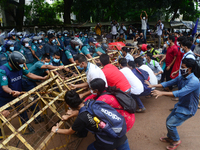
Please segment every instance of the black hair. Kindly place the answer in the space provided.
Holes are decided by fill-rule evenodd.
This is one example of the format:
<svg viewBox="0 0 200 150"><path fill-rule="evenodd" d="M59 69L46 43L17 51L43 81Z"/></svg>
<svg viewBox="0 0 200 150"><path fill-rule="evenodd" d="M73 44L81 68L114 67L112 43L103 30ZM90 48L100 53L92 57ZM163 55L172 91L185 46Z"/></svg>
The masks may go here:
<svg viewBox="0 0 200 150"><path fill-rule="evenodd" d="M186 40L186 37L185 36L181 36L176 40L180 42L181 45L183 43L181 42Z"/></svg>
<svg viewBox="0 0 200 150"><path fill-rule="evenodd" d="M87 63L87 59L84 55L80 54L78 54L75 59L76 60L80 63L85 62Z"/></svg>
<svg viewBox="0 0 200 150"><path fill-rule="evenodd" d="M74 108L72 109L77 109L78 107L82 102L81 97L80 99L78 92L77 94L75 90L69 90L71 91L67 91L64 98L67 105L68 103L69 107Z"/></svg>
<svg viewBox="0 0 200 150"><path fill-rule="evenodd" d="M153 47L151 45L147 45L147 49L149 49Z"/></svg>
<svg viewBox="0 0 200 150"><path fill-rule="evenodd" d="M139 57L135 59L135 64L138 64L139 66L143 65L143 58Z"/></svg>
<svg viewBox="0 0 200 150"><path fill-rule="evenodd" d="M152 56L152 53L147 53L147 56L151 58L152 58L153 54Z"/></svg>
<svg viewBox="0 0 200 150"><path fill-rule="evenodd" d="M186 40L187 41L183 41L182 44L182 46L186 46L189 50L190 48L191 50L192 44L191 42Z"/></svg>
<svg viewBox="0 0 200 150"><path fill-rule="evenodd" d="M60 52L58 51L54 53L54 57L56 55L57 56L61 56Z"/></svg>
<svg viewBox="0 0 200 150"><path fill-rule="evenodd" d="M127 53L129 51L127 47L122 47L122 50L126 52Z"/></svg>
<svg viewBox="0 0 200 150"><path fill-rule="evenodd" d="M102 64L104 66L108 64L109 64L110 60L109 59L109 55L105 54L102 54L100 57L100 61Z"/></svg>
<svg viewBox="0 0 200 150"><path fill-rule="evenodd" d="M140 42L136 45L142 45L144 43Z"/></svg>
<svg viewBox="0 0 200 150"><path fill-rule="evenodd" d="M172 40L172 42L175 42L175 37L173 36L169 36L169 40Z"/></svg>
<svg viewBox="0 0 200 150"><path fill-rule="evenodd" d="M105 86L106 84L104 80L100 78L96 78L94 79L90 82L90 86L93 90L97 90L101 93L103 93L104 89L105 91Z"/></svg>
<svg viewBox="0 0 200 150"><path fill-rule="evenodd" d="M120 58L118 61L121 66L123 67L127 66L127 62L126 58Z"/></svg>
<svg viewBox="0 0 200 150"><path fill-rule="evenodd" d="M193 72L196 77L199 78L200 78L200 68L195 60L191 58L185 58L182 60L182 64L185 64L188 68L192 68L191 72Z"/></svg>
<svg viewBox="0 0 200 150"><path fill-rule="evenodd" d="M50 55L46 54L45 53L42 57L43 60L45 60L45 58L50 59Z"/></svg>
<svg viewBox="0 0 200 150"><path fill-rule="evenodd" d="M193 37L188 37L187 39L191 42L193 42Z"/></svg>
<svg viewBox="0 0 200 150"><path fill-rule="evenodd" d="M130 65L133 69L136 68L136 65L134 61L129 61L128 63L129 67Z"/></svg>

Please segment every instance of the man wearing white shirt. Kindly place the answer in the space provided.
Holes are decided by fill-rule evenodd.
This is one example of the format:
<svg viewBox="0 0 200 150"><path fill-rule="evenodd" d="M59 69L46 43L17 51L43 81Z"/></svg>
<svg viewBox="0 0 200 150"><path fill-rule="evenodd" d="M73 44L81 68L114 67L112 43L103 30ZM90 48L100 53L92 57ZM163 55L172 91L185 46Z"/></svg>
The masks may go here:
<svg viewBox="0 0 200 150"><path fill-rule="evenodd" d="M147 11L142 11L141 16L140 14L141 24L141 29L143 33L145 40L146 38L146 34L147 26L148 16L146 12ZM144 12L146 16L147 17L142 17L142 13Z"/></svg>
<svg viewBox="0 0 200 150"><path fill-rule="evenodd" d="M113 41L115 39L116 39L118 32L117 33L117 28L119 24L118 25L117 21L113 20L111 23L111 32Z"/></svg>
<svg viewBox="0 0 200 150"><path fill-rule="evenodd" d="M138 68L142 69L147 72L148 72L149 76L150 76L150 80L149 80L152 85L154 85L158 84L158 82L157 78L154 73L151 69L152 68L150 68L146 65L143 64L143 59L140 57L139 57L135 59L135 63Z"/></svg>
<svg viewBox="0 0 200 150"><path fill-rule="evenodd" d="M89 83L94 79L96 78L100 78L104 80L106 84L106 88L108 86L107 83L106 77L105 76L102 70L97 66L87 61L87 59L84 55L80 54L76 57L75 63L76 61L76 65L80 67L80 68L84 68L86 74L87 80L87 82L79 84L74 85L70 85L74 88L80 88L89 87ZM90 90L82 94L80 94L80 97L83 98L83 97L88 95L91 94Z"/></svg>
<svg viewBox="0 0 200 150"><path fill-rule="evenodd" d="M154 26L157 26L157 30L158 40L158 47L159 49L161 45L161 41L162 31L164 27L164 24L162 24L161 20L158 20L157 24Z"/></svg>
<svg viewBox="0 0 200 150"><path fill-rule="evenodd" d="M121 51L122 51L122 55L125 59L126 57L127 62L131 61L135 61L134 60L133 56L129 53L128 52L128 48L127 47L123 47Z"/></svg>
<svg viewBox="0 0 200 150"><path fill-rule="evenodd" d="M125 39L125 33L127 30L123 23L122 23L120 27L118 27L118 30L119 34L123 34Z"/></svg>
<svg viewBox="0 0 200 150"><path fill-rule="evenodd" d="M131 86L131 92L130 92L132 97L136 100L137 104L138 104L139 110L136 111L138 112L142 112L146 110L139 97L144 92L144 88L142 83L135 75L131 70L131 69L127 67L127 60L124 58L120 58L118 62L119 62L121 70L120 68L120 70L124 75L130 84Z"/></svg>

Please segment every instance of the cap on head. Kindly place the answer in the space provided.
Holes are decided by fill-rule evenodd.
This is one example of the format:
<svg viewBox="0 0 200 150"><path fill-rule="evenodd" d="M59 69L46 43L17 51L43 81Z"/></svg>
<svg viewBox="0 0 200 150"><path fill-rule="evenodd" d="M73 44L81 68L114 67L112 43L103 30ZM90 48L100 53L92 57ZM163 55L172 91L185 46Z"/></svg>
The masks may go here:
<svg viewBox="0 0 200 150"><path fill-rule="evenodd" d="M14 67L14 69L19 71L19 70L23 69L18 65L25 63L26 61L26 60L23 54L17 51L13 51L9 56L9 60L10 64Z"/></svg>
<svg viewBox="0 0 200 150"><path fill-rule="evenodd" d="M91 43L89 42L96 44L97 42L94 38L90 37L92 38L89 38L88 43Z"/></svg>

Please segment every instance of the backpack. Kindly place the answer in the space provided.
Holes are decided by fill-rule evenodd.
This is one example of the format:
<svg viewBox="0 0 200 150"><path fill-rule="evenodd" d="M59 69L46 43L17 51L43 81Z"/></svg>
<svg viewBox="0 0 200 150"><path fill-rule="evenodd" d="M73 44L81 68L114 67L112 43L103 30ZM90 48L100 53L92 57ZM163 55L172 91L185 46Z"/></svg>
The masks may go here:
<svg viewBox="0 0 200 150"><path fill-rule="evenodd" d="M105 123L105 127L104 128L100 128L98 125L98 130L95 134L99 135L103 135L108 136L112 138L119 138L123 137L126 133L126 123L124 117L116 111L116 110L106 103L102 101L91 100L87 100L85 103L84 107L83 107L80 109L79 114L80 114L86 111L90 114L93 118L96 117L101 121L102 121ZM92 132L94 133L95 132L91 131Z"/></svg>
<svg viewBox="0 0 200 150"><path fill-rule="evenodd" d="M135 113L136 111L136 103L134 99L129 95L119 89L112 90L108 90L108 87L106 91L107 92L105 92L102 94L100 95L104 95L106 94L115 96L115 97L119 103L123 108L122 110L124 110L130 113ZM120 110L122 109L116 108L114 108Z"/></svg>

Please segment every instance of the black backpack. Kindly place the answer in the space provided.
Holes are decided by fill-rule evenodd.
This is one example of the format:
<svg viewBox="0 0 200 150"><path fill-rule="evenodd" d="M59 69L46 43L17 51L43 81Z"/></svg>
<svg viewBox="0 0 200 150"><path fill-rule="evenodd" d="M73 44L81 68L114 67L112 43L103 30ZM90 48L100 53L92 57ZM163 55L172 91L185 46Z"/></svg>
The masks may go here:
<svg viewBox="0 0 200 150"><path fill-rule="evenodd" d="M100 95L104 95L106 94L115 96L119 103L123 108L122 110L124 110L130 113L135 113L136 111L136 103L134 99L129 95L119 89L116 89L116 87L109 87L105 90L107 91ZM120 110L122 109L116 108L114 109L118 109Z"/></svg>

